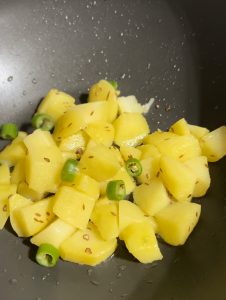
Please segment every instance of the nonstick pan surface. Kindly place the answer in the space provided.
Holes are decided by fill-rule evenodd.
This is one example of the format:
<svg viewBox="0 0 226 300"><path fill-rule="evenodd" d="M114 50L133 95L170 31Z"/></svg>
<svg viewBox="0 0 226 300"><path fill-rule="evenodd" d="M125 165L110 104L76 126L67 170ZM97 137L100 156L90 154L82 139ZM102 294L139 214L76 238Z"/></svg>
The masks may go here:
<svg viewBox="0 0 226 300"><path fill-rule="evenodd" d="M0 109L1 123L12 121L20 125L28 123L39 101L53 87L64 90L77 98L86 93L91 84L103 78L117 80L123 95L134 94L143 104L153 97L155 101L147 117L152 130L159 128L166 129L179 118L185 117L188 122L198 124L213 129L225 123L226 99L226 40L224 34L226 28L225 17L226 2L222 1L150 0L114 0L82 0L75 1L69 0L42 1L34 0L0 0ZM206 196L198 200L202 205L202 212L200 222L184 246L175 248L159 243L164 259L160 262L147 265L142 265L129 256L123 246L119 246L115 257L94 268L82 266L60 261L57 267L50 269L42 268L34 262L34 252L27 241L16 237L9 226L0 232L0 277L1 299L45 300L49 299L62 300L116 299L143 300L221 300L226 299L226 180L225 174L226 162L225 158L210 166L212 184Z"/></svg>

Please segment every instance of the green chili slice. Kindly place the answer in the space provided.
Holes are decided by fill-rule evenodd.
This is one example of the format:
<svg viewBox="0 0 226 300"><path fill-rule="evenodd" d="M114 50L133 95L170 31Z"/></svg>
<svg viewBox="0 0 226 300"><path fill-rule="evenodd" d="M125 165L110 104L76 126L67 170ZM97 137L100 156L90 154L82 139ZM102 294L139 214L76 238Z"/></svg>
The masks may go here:
<svg viewBox="0 0 226 300"><path fill-rule="evenodd" d="M49 131L53 129L54 125L54 121L51 116L47 115L49 114L40 113L36 113L32 118L32 126L37 129L39 128L45 131Z"/></svg>
<svg viewBox="0 0 226 300"><path fill-rule="evenodd" d="M2 139L6 139L11 140L16 138L18 134L18 129L16 125L17 124L11 123L6 123L1 126L0 135Z"/></svg>
<svg viewBox="0 0 226 300"><path fill-rule="evenodd" d="M53 246L53 245L46 243L42 244L41 244L38 249L36 255L36 259L37 263L43 266L48 267L54 267L56 264L59 258L59 253L58 249Z"/></svg>
<svg viewBox="0 0 226 300"><path fill-rule="evenodd" d="M139 160L134 158L132 158L127 160L125 166L127 171L129 175L133 177L137 177L137 176L141 175L142 171L142 166Z"/></svg>
<svg viewBox="0 0 226 300"><path fill-rule="evenodd" d="M115 90L119 89L118 88L118 83L115 81L111 80L107 81L112 85Z"/></svg>
<svg viewBox="0 0 226 300"><path fill-rule="evenodd" d="M76 172L77 174L79 169L78 166L78 161L74 159L68 159L65 163L62 169L61 173L61 177L62 181L66 181L71 182L73 181L76 175Z"/></svg>
<svg viewBox="0 0 226 300"><path fill-rule="evenodd" d="M124 199L125 195L126 195L126 191L125 184L123 180L112 180L114 181L109 181L107 185L106 192L107 197L111 200L120 200Z"/></svg>

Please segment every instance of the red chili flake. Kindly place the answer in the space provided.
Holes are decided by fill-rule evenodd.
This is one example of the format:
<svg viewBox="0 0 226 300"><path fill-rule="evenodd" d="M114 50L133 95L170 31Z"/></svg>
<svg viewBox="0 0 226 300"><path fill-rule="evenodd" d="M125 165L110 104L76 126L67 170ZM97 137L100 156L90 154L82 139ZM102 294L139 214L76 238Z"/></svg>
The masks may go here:
<svg viewBox="0 0 226 300"><path fill-rule="evenodd" d="M41 223L45 223L43 221L36 218L34 218L33 217L34 221Z"/></svg>
<svg viewBox="0 0 226 300"><path fill-rule="evenodd" d="M90 248L86 248L85 251L85 253L90 254L92 254L92 250Z"/></svg>
<svg viewBox="0 0 226 300"><path fill-rule="evenodd" d="M178 157L180 158L184 157L184 154L182 154Z"/></svg>
<svg viewBox="0 0 226 300"><path fill-rule="evenodd" d="M83 202L82 207L82 209L85 210L85 204Z"/></svg>
<svg viewBox="0 0 226 300"><path fill-rule="evenodd" d="M88 234L84 234L83 237L83 239L88 241L89 239L89 235Z"/></svg>
<svg viewBox="0 0 226 300"><path fill-rule="evenodd" d="M114 216L116 216L116 213L111 211L111 214Z"/></svg>
<svg viewBox="0 0 226 300"><path fill-rule="evenodd" d="M39 213L35 213L36 216L41 217L41 214Z"/></svg>
<svg viewBox="0 0 226 300"><path fill-rule="evenodd" d="M46 162L50 162L50 159L46 157L44 157L44 159Z"/></svg>
<svg viewBox="0 0 226 300"><path fill-rule="evenodd" d="M8 208L7 204L5 204L2 209L4 212L7 212Z"/></svg>
<svg viewBox="0 0 226 300"><path fill-rule="evenodd" d="M94 111L91 111L90 113L91 117L94 113Z"/></svg>

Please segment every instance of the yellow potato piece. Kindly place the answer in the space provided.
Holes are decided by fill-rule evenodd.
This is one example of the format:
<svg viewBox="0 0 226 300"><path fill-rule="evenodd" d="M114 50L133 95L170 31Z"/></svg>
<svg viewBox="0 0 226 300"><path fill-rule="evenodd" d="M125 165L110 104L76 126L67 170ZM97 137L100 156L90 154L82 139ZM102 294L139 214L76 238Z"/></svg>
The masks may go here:
<svg viewBox="0 0 226 300"><path fill-rule="evenodd" d="M41 231L35 235L30 239L31 243L37 245L35 246L39 246L44 243L48 243L59 249L59 248L63 241L70 237L76 230L73 226L69 224L58 218L55 220Z"/></svg>
<svg viewBox="0 0 226 300"><path fill-rule="evenodd" d="M87 229L82 230L78 230L70 237L63 242L60 247L60 255L64 260L80 264L84 264L94 266L100 263L105 260L113 254L117 246L117 239L114 239L106 241L102 239L93 224L89 224Z"/></svg>
<svg viewBox="0 0 226 300"><path fill-rule="evenodd" d="M150 263L157 260L161 260L163 257L158 246L158 243L155 234L154 230L149 222L143 221L145 222L136 223L132 224L125 228L121 234L120 238L125 242L126 247L130 253L142 263Z"/></svg>
<svg viewBox="0 0 226 300"><path fill-rule="evenodd" d="M23 235L23 237L28 237L33 235L40 231L44 228L53 220L54 216L53 211L52 213L53 201L53 197L49 197L47 198L39 201L35 203L33 203L24 207L18 208L13 210L14 219L19 229L19 230Z"/></svg>
<svg viewBox="0 0 226 300"><path fill-rule="evenodd" d="M155 215L155 219L158 225L158 232L165 242L169 244L174 246L183 245L191 233L198 222L201 210L201 206L199 204L186 202L180 203L182 202L175 202L165 208Z"/></svg>
<svg viewBox="0 0 226 300"><path fill-rule="evenodd" d="M208 133L200 138L200 143L202 150L203 155L208 157L208 161L213 162L217 161L226 155L226 126L222 126Z"/></svg>
<svg viewBox="0 0 226 300"><path fill-rule="evenodd" d="M181 162L175 159L165 156L163 156L160 161L160 177L168 191L169 191L176 200L181 201L191 201L195 186L195 183L197 179L194 173L187 167Z"/></svg>
<svg viewBox="0 0 226 300"><path fill-rule="evenodd" d="M87 225L93 209L95 201L94 197L91 197L84 193L79 192L74 188L66 186L61 186L55 195L55 202L53 208L54 214L66 222L73 226L81 229L85 229Z"/></svg>
<svg viewBox="0 0 226 300"><path fill-rule="evenodd" d="M113 87L108 81L104 80L100 80L99 82L93 85L90 89L88 100L88 102L104 101L107 105L107 120L108 122L112 122L116 119L118 111L117 93Z"/></svg>
<svg viewBox="0 0 226 300"><path fill-rule="evenodd" d="M150 216L154 216L159 211L170 204L170 199L166 190L161 180L157 179L152 179L149 184L142 184L136 187L133 192L134 203L136 203L144 212Z"/></svg>
<svg viewBox="0 0 226 300"><path fill-rule="evenodd" d="M60 176L61 170L63 166L63 160L62 155L60 151L56 145L50 133L45 131L38 129L28 136L23 140L28 150L28 154L25 161L25 175L29 188L39 193L51 192L55 193L60 181Z"/></svg>
<svg viewBox="0 0 226 300"><path fill-rule="evenodd" d="M47 114L52 117L55 122L59 117L60 117L66 112L71 109L75 106L74 101L75 103L75 99L71 96L70 95L56 89L51 89L42 101L38 107L37 112L39 113L43 113Z"/></svg>

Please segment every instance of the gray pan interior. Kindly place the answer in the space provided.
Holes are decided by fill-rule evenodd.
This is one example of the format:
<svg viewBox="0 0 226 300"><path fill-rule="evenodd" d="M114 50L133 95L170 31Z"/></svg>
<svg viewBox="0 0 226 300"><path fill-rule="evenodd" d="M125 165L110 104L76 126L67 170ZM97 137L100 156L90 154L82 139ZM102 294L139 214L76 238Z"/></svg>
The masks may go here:
<svg viewBox="0 0 226 300"><path fill-rule="evenodd" d="M167 129L170 124L181 117L186 117L188 121L213 129L225 123L226 99L226 76L225 1L196 0L153 0L149 1L141 0L105 0L76 1L68 0L0 0L0 109L1 123L11 120L21 125L29 121L40 99L53 87L65 90L78 98L87 92L89 86L100 79L105 78L117 80L123 95L134 94L144 103L154 96L155 102L148 116L151 128ZM114 258L94 268L86 267L60 261L55 269L46 269L37 265L34 261L34 252L27 241L16 238L9 226L0 233L0 277L1 299L8 300L16 299L21 300L73 299L84 300L92 299L167 300L226 300L226 183L225 172L226 162L225 158L219 162L211 165L212 184L206 196L199 200L202 205L201 220L185 246L175 248L160 243L164 258L161 262L148 265L142 265L131 258L123 247L119 247Z"/></svg>

